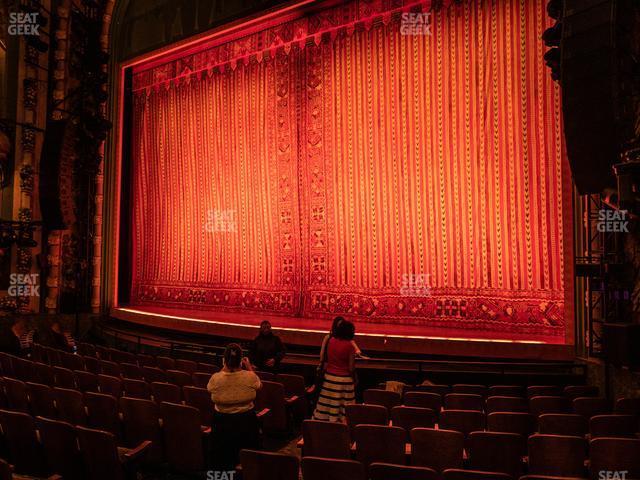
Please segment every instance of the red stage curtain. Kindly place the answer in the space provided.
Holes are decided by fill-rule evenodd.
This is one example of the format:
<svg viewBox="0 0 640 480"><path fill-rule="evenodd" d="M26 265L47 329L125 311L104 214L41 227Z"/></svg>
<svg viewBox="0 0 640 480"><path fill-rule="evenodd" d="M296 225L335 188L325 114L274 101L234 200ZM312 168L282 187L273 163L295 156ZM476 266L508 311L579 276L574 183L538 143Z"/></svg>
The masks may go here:
<svg viewBox="0 0 640 480"><path fill-rule="evenodd" d="M237 42L140 72L134 80L134 146L133 303L263 310L309 316L355 315L365 320L564 337L566 317L571 319L569 253L563 243L570 216L566 169L563 152L559 92L543 62L542 32L550 25L543 0L509 2L467 2L431 14L429 35L403 35L401 15L383 16L383 21L357 23L254 57L247 45L265 45L250 38L239 48ZM222 63L219 50L238 53L239 63L227 55ZM371 14L354 1L353 16Z"/></svg>

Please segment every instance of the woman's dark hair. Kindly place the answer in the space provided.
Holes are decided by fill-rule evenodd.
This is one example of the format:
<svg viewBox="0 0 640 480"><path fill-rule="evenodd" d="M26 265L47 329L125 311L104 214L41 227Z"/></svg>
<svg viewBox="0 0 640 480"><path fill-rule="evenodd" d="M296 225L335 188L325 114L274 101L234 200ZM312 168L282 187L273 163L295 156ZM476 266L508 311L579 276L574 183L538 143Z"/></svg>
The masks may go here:
<svg viewBox="0 0 640 480"><path fill-rule="evenodd" d="M349 340L349 341L353 339L355 334L355 327L353 323L346 320L341 321L336 328L335 337L344 340Z"/></svg>
<svg viewBox="0 0 640 480"><path fill-rule="evenodd" d="M226 346L224 354L224 359L225 365L229 368L235 369L240 367L241 362L242 358L242 348L236 343L232 343Z"/></svg>
<svg viewBox="0 0 640 480"><path fill-rule="evenodd" d="M346 320L342 316L338 316L334 318L331 329L330 335L335 337L337 335L338 327L338 326Z"/></svg>

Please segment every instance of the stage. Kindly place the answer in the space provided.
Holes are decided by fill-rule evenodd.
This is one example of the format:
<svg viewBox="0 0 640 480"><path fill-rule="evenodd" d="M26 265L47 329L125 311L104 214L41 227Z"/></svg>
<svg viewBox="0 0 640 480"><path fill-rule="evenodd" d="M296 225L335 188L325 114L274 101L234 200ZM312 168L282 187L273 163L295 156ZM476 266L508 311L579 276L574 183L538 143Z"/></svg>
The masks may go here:
<svg viewBox="0 0 640 480"><path fill-rule="evenodd" d="M357 331L356 340L363 352L390 353L401 353L419 355L437 355L494 358L509 358L560 361L575 358L573 345L560 344L558 338L528 335L519 339L511 335L501 335L494 332L474 332L474 337L469 337L469 332L461 330L429 328L406 325L365 323L356 321ZM274 330L286 344L310 347L319 346L330 327L331 322L326 320L247 313L232 313L143 306L114 308L110 313L111 317L140 325L193 334L237 339L244 341L254 338L261 320L270 320Z"/></svg>

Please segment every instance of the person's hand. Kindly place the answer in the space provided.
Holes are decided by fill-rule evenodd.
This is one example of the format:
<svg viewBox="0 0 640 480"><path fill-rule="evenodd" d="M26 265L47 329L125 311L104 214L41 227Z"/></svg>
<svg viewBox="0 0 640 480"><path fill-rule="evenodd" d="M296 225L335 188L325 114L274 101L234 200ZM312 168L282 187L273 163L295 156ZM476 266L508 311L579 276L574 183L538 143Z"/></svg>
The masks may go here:
<svg viewBox="0 0 640 480"><path fill-rule="evenodd" d="M275 364L275 359L271 358L272 359L268 359L265 363L265 365L269 367L273 367Z"/></svg>
<svg viewBox="0 0 640 480"><path fill-rule="evenodd" d="M252 366L250 361L247 357L243 357L241 361L241 367L245 369L246 370L252 370Z"/></svg>

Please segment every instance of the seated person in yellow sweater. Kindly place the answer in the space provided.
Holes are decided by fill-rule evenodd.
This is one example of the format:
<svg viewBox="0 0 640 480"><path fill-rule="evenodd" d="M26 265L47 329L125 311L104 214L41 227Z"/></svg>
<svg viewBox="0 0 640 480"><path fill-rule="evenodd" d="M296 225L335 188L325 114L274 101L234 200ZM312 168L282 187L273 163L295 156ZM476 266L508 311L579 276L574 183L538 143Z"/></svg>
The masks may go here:
<svg viewBox="0 0 640 480"><path fill-rule="evenodd" d="M233 343L228 345L224 353L222 370L212 376L208 383L207 388L211 395L215 408L213 424L212 464L216 470L234 470L239 460L239 453L241 449L254 449L259 447L259 425L254 409L254 402L257 390L261 388L261 381L254 372L249 359L242 356L242 348L237 344Z"/></svg>

